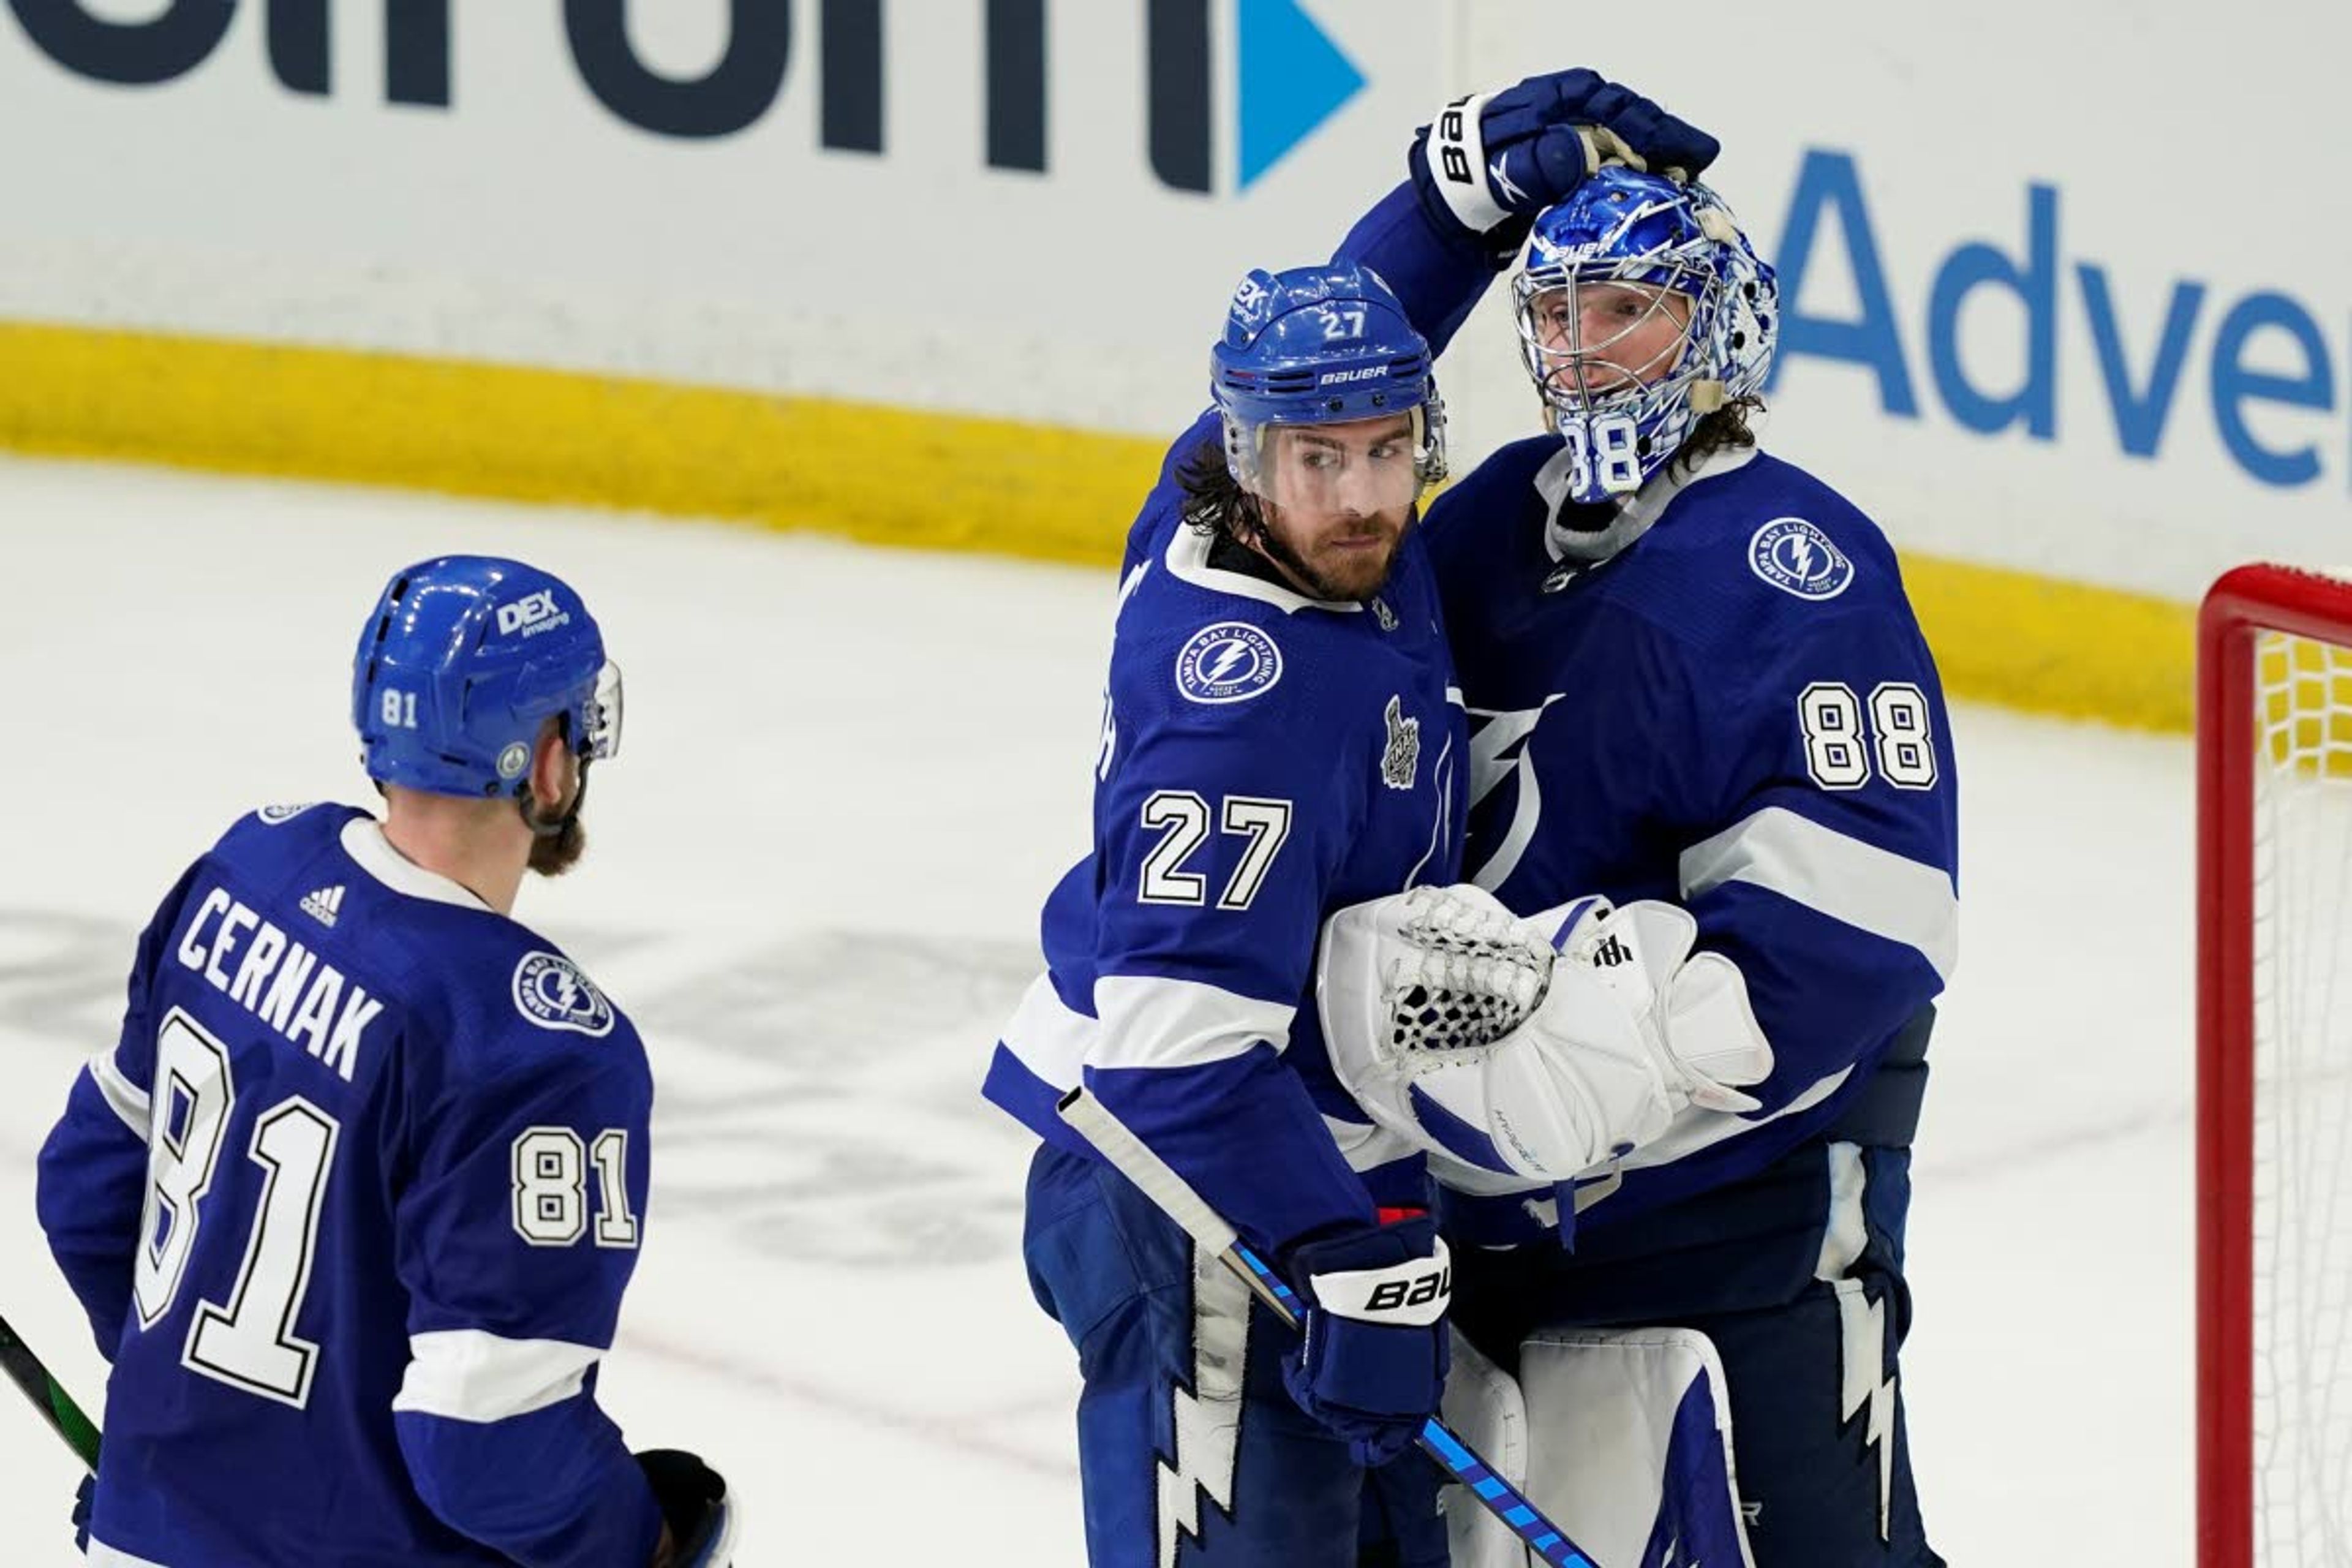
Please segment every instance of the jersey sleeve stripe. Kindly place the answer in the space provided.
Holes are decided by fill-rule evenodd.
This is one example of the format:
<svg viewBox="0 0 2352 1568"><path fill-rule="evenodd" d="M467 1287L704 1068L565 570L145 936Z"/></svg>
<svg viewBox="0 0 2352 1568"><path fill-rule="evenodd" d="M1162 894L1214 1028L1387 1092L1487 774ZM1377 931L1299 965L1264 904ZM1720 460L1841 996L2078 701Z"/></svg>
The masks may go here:
<svg viewBox="0 0 2352 1568"><path fill-rule="evenodd" d="M1378 1125L1339 1120L1326 1112L1321 1119L1350 1170L1361 1173L1423 1152L1421 1145L1400 1133Z"/></svg>
<svg viewBox="0 0 2352 1568"><path fill-rule="evenodd" d="M1205 983L1163 977L1106 974L1096 981L1095 1001L1101 1026L1087 1065L1099 1068L1170 1068L1199 1066L1239 1058L1259 1041L1268 1041L1278 1053L1286 1047L1295 1006L1248 997Z"/></svg>
<svg viewBox="0 0 2352 1568"><path fill-rule="evenodd" d="M1735 879L1763 888L1854 928L1916 949L1947 984L1957 963L1958 895L1947 872L1842 834L1785 807L1766 807L1683 853L1678 871L1686 900Z"/></svg>
<svg viewBox="0 0 2352 1568"><path fill-rule="evenodd" d="M1076 1087L1098 1028L1097 1021L1075 1011L1062 1001L1048 974L1040 974L1024 994L1014 1014L1003 1028L999 1040L1033 1075L1059 1089Z"/></svg>
<svg viewBox="0 0 2352 1568"><path fill-rule="evenodd" d="M165 1564L117 1550L92 1537L88 1543L85 1560L89 1568L166 1568Z"/></svg>
<svg viewBox="0 0 2352 1568"><path fill-rule="evenodd" d="M110 1108L135 1133L144 1140L149 1132L151 1097L131 1083L116 1064L112 1047L92 1058L88 1067L97 1089Z"/></svg>
<svg viewBox="0 0 2352 1568"><path fill-rule="evenodd" d="M1724 1142L1787 1117L1800 1115L1815 1108L1839 1090L1853 1073L1850 1065L1818 1079L1778 1110L1763 1115L1744 1116L1688 1107L1679 1113L1665 1133L1623 1157L1617 1164L1623 1171L1661 1169L1711 1149ZM1580 1212L1590 1204L1579 1203Z"/></svg>
<svg viewBox="0 0 2352 1568"><path fill-rule="evenodd" d="M479 1330L423 1331L410 1336L411 1360L392 1409L477 1423L496 1422L556 1405L583 1392L585 1373L602 1358L602 1349L562 1341L509 1339Z"/></svg>

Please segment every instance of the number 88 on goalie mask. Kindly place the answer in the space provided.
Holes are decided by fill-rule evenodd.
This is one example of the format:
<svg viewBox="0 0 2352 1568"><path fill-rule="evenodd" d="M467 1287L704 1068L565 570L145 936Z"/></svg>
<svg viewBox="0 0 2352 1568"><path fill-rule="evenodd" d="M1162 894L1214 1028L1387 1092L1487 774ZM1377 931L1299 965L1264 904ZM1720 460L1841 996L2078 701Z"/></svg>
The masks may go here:
<svg viewBox="0 0 2352 1568"><path fill-rule="evenodd" d="M1538 217L1513 291L1523 361L1544 402L1548 422L1577 457L1569 479L1573 500L1604 503L1629 496L1675 457L1703 416L1761 391L1777 342L1778 303L1775 272L1759 258L1725 205L1709 189L1612 165L1585 180L1571 196Z"/></svg>
<svg viewBox="0 0 2352 1568"><path fill-rule="evenodd" d="M1427 345L1385 283L1367 268L1343 262L1277 272L1252 271L1235 291L1223 335L1213 352L1213 395L1222 419L1226 467L1237 486L1258 502L1263 548L1326 598L1361 597L1375 590L1423 491L1444 475L1444 421Z"/></svg>

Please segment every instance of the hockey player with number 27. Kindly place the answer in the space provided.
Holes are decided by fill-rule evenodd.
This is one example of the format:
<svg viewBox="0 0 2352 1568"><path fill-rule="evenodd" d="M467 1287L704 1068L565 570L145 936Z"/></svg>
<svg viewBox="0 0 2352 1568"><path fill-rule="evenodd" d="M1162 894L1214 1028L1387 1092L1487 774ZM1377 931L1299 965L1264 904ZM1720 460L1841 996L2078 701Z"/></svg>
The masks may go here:
<svg viewBox="0 0 2352 1568"><path fill-rule="evenodd" d="M1750 428L1779 330L1775 280L1714 192L1630 163L1598 174L1538 218L1514 291L1521 349L1550 432L1505 447L1433 506L1427 530L1470 723L1469 889L1421 892L1342 915L1323 947L1323 1002L1335 1068L1378 1122L1431 1152L1456 1262L1456 1321L1486 1358L1458 1366L1447 1412L1472 1440L1523 1434L1526 1489L1601 1562L1752 1562L1759 1568L1937 1568L1914 1492L1896 1355L1910 1320L1902 1247L1932 1005L1955 964L1958 912L1955 770L1939 681L1885 537L1852 502L1801 468L1758 450ZM1395 1048L1398 1013L1425 1014L1414 973L1503 1001L1525 1020L1499 1038L1410 1053ZM1482 181L1424 182L1432 208L1480 233L1506 216ZM1520 1562L1516 1543L1456 1512L1465 1568ZM1507 999L1457 961L1467 952L1526 984ZM1477 171L1480 114L1463 114L1454 167Z"/></svg>
<svg viewBox="0 0 2352 1568"><path fill-rule="evenodd" d="M1075 1342L1084 1382L1077 1418L1088 1553L1093 1568L1343 1568L1358 1563L1436 1568L1447 1559L1430 1465L1405 1452L1435 1406L1446 1363L1446 1255L1428 1216L1425 1170L1415 1148L1369 1122L1330 1075L1309 997L1317 931L1339 906L1456 875L1468 759L1415 503L1442 467L1443 416L1429 367L1502 262L1486 240L1439 228L1408 183L1360 222L1329 266L1253 273L1240 285L1212 360L1214 408L1176 439L1128 538L1096 774L1092 852L1053 890L1042 920L1047 967L1002 1035L985 1091L1042 1138L1028 1183L1024 1247L1035 1295ZM1504 159L1530 216L1599 169L1610 143L1687 159L1697 134L1635 95L1584 72L1545 80ZM1307 1305L1302 1339L1252 1307L1248 1291L1058 1121L1056 1099L1082 1083L1274 1264Z"/></svg>
<svg viewBox="0 0 2352 1568"><path fill-rule="evenodd" d="M178 879L139 942L120 1039L84 1069L39 1159L39 1218L111 1368L100 1469L79 1513L90 1562L110 1568L369 1568L513 1564L556 1568L724 1568L736 1519L719 1476L685 1452L630 1453L593 1392L646 1224L652 1081L632 1024L568 957L509 915L526 869L559 875L579 857L587 770L618 748L622 693L594 619L567 584L516 561L449 556L397 573L362 628L352 677L353 715L386 817L333 805L264 808L240 819Z"/></svg>

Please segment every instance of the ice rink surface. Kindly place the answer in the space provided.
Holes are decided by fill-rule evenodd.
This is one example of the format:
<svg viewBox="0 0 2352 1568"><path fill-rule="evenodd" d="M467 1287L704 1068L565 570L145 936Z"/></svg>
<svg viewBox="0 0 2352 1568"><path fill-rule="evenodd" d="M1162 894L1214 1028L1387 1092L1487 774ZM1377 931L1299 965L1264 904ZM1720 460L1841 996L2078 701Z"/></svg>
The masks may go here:
<svg viewBox="0 0 2352 1568"><path fill-rule="evenodd" d="M581 588L627 678L624 753L596 776L588 859L570 879L527 886L518 914L576 954L645 1032L659 1087L653 1212L603 1395L635 1447L693 1447L724 1470L749 1510L744 1566L952 1562L985 1568L1080 1563L1072 1352L1030 1300L1016 1251L1025 1136L975 1093L995 1027L1035 965L1035 906L1084 845L1110 574L879 550L722 527L100 467L0 460L0 1310L94 1408L104 1370L33 1221L33 1158L85 1054L112 1040L133 937L178 873L239 813L265 802L369 798L347 721L348 660L360 621L393 568L449 551L519 554ZM2191 781L2187 744L1964 706L1955 712L1963 818L1963 955L1937 1035L1909 1243L1917 1314L1904 1368L1929 1537L1955 1565L2191 1563ZM28 1407L0 1388L0 1564L68 1565L74 1463Z"/></svg>

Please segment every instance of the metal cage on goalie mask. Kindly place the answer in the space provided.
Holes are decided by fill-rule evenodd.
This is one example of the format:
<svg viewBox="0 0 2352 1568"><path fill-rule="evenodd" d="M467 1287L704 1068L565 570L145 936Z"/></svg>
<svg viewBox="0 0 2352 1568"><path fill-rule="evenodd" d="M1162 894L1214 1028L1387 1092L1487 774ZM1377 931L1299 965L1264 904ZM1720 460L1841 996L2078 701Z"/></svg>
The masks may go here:
<svg viewBox="0 0 2352 1568"><path fill-rule="evenodd" d="M1227 465L1237 483L1254 494L1266 495L1265 437L1276 426L1339 424L1402 414L1412 419L1415 495L1445 477L1445 421L1427 342L1410 322L1400 301L1374 271L1356 264L1248 273L1234 292L1224 332L1212 353L1212 393L1222 417Z"/></svg>
<svg viewBox="0 0 2352 1568"><path fill-rule="evenodd" d="M1679 451L1701 416L1759 391L1769 374L1779 327L1777 279L1738 226L1727 206L1709 188L1611 165L1585 181L1571 197L1538 217L1513 292L1522 358L1555 429L1590 456L1578 468L1574 498L1588 503L1631 495ZM1627 344L1641 342L1644 326L1680 309L1686 301L1687 320L1667 344L1630 363ZM1584 304L1596 298L1625 324L1597 335L1585 332Z"/></svg>
<svg viewBox="0 0 2352 1568"><path fill-rule="evenodd" d="M362 740L365 770L377 781L435 793L480 797L520 795L525 789L534 744L543 721L561 716L573 749L585 760L609 759L618 752L622 715L621 672L606 659L599 627L574 590L548 573L511 560L454 555L421 563L394 574L360 635L352 671L352 719Z"/></svg>

